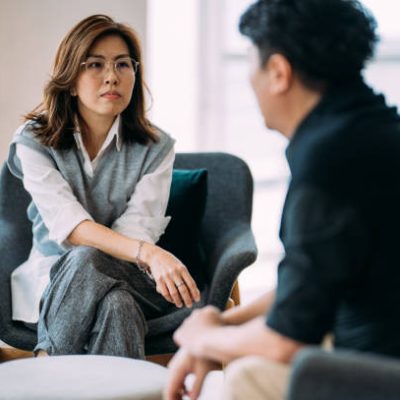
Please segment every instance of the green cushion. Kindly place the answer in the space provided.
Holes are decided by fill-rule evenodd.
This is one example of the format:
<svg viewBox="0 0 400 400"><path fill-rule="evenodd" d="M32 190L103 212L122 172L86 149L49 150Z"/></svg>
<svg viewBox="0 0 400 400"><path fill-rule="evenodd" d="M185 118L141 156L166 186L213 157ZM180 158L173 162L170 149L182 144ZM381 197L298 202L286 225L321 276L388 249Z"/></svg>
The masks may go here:
<svg viewBox="0 0 400 400"><path fill-rule="evenodd" d="M204 286L205 281L204 258L201 247L199 243L199 238L202 220L204 214L207 196L207 169L202 169L184 170L178 169L174 169L172 178L171 191L166 213L167 216L171 216L171 220L164 234L159 240L158 245L172 253L184 263L201 290Z"/></svg>

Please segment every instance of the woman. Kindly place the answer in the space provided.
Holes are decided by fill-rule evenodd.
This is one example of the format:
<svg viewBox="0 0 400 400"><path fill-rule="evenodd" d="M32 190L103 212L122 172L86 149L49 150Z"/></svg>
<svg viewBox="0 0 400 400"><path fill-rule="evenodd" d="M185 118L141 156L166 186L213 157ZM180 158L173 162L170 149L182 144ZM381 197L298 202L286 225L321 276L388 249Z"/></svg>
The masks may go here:
<svg viewBox="0 0 400 400"><path fill-rule="evenodd" d="M38 341L35 351L38 355L69 354L105 354L144 358L144 338L146 331L146 320L168 313L182 306L191 307L193 302L200 299L198 288L184 265L171 254L155 245L170 220L165 214L169 194L174 156L174 140L152 126L146 118L140 47L138 39L132 29L104 15L94 15L83 20L68 33L59 46L51 79L45 88L42 104L26 116L26 122L16 133L10 148L8 163L10 170L21 179L33 199L27 213L33 225L33 246L28 260L14 271L12 278L13 318L38 329Z"/></svg>

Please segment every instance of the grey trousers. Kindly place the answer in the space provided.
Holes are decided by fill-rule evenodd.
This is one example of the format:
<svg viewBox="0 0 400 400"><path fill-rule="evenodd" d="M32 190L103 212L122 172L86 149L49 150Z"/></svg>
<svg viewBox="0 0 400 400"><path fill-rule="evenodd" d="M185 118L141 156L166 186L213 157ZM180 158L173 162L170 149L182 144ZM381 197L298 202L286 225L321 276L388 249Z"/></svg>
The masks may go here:
<svg viewBox="0 0 400 400"><path fill-rule="evenodd" d="M50 275L50 283L46 289L42 298L40 315L37 328L38 334L38 343L33 351L44 350L50 355L73 354L98 354L131 357L143 359L145 355L144 350L144 338L147 331L146 319L150 319L164 315L175 310L175 306L167 301L156 291L154 282L134 264L119 260L91 247L79 246L64 254L53 266Z"/></svg>

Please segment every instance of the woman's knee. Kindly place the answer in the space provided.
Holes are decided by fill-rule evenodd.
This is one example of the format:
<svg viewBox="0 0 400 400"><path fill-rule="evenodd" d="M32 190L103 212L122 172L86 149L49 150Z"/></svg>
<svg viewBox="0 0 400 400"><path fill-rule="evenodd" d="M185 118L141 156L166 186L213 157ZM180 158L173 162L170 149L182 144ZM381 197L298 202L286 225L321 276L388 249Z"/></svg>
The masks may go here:
<svg viewBox="0 0 400 400"><path fill-rule="evenodd" d="M102 306L109 312L120 314L132 314L138 307L138 306L132 295L126 290L121 290L115 289L108 292L102 301Z"/></svg>
<svg viewBox="0 0 400 400"><path fill-rule="evenodd" d="M87 263L93 260L100 259L104 258L105 254L101 251L93 247L87 246L76 246L70 250L67 254L67 258L79 263Z"/></svg>
<svg viewBox="0 0 400 400"><path fill-rule="evenodd" d="M76 272L81 270L85 273L89 273L92 268L105 263L106 261L106 254L99 250L95 248L87 246L76 246L68 252L65 256L63 263L67 265L69 270Z"/></svg>
<svg viewBox="0 0 400 400"><path fill-rule="evenodd" d="M129 324L129 325L133 323L139 326L143 329L146 329L146 323L144 315L140 307L130 293L126 290L113 289L103 299L100 306L101 312L105 314L110 318Z"/></svg>
<svg viewBox="0 0 400 400"><path fill-rule="evenodd" d="M106 263L105 254L95 248L84 246L78 246L65 253L53 266L50 273L51 283L51 287L64 286L70 287L72 282L79 283L80 286L85 282L87 284L91 283L92 285L99 280L99 276L98 272L102 264Z"/></svg>

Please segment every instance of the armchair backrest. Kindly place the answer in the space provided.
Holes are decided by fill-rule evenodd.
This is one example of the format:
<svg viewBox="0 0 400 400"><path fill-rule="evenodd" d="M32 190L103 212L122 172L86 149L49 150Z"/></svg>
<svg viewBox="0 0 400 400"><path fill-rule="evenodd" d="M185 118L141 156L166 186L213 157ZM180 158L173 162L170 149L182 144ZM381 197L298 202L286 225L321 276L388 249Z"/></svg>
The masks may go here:
<svg viewBox="0 0 400 400"><path fill-rule="evenodd" d="M14 177L10 172L6 164L4 164L0 173L0 337L10 345L24 347L29 347L32 339L32 333L19 323L14 323L11 318L11 287L10 276L13 270L28 258L32 245L32 238L31 223L27 217L26 210L31 200L30 196L25 190L20 180Z"/></svg>
<svg viewBox="0 0 400 400"><path fill-rule="evenodd" d="M217 239L225 235L233 226L237 226L241 223L247 225L251 224L253 188L253 180L248 165L241 159L229 153L177 153L174 167L181 169L193 169L204 168L208 170L208 193L205 213L202 224L201 239L202 245L207 258L212 258L215 253L220 250L214 246L219 242ZM212 262L207 262L206 265L211 268L216 264ZM214 275L214 271L207 271L210 276Z"/></svg>
<svg viewBox="0 0 400 400"><path fill-rule="evenodd" d="M27 259L32 245L32 241L31 222L28 220L26 211L31 200L31 198L24 188L20 180L13 176L9 170L6 164L3 164L0 174L0 222L1 220L0 232L5 232L9 233L8 228L12 225L14 234L7 238L19 245L15 250L6 254L1 253L1 263L10 268L17 266ZM2 239L7 239L2 233ZM6 257L6 262L4 257Z"/></svg>

